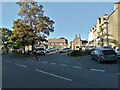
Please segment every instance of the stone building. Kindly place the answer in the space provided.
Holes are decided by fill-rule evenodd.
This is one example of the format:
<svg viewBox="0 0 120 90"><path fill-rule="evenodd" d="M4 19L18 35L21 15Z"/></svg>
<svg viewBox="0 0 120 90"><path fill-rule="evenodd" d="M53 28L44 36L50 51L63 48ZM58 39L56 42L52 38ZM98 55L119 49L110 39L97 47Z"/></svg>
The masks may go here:
<svg viewBox="0 0 120 90"><path fill-rule="evenodd" d="M82 44L81 38L79 33L78 37L76 34L74 39L71 43L71 49L74 50L79 50L81 48Z"/></svg>
<svg viewBox="0 0 120 90"><path fill-rule="evenodd" d="M62 38L52 38L48 39L48 48L51 48L62 49L67 47L66 39Z"/></svg>
<svg viewBox="0 0 120 90"><path fill-rule="evenodd" d="M108 42L109 40L109 45L114 46L120 45L120 2L116 3L114 3L114 10L108 17L108 36L109 34L108 38L109 36Z"/></svg>
<svg viewBox="0 0 120 90"><path fill-rule="evenodd" d="M90 31L88 37L88 45L92 45L96 47L99 46L110 46L114 47L118 45L120 45L120 2L116 3L114 3L114 10L110 15L106 14L101 17L98 18L96 24Z"/></svg>

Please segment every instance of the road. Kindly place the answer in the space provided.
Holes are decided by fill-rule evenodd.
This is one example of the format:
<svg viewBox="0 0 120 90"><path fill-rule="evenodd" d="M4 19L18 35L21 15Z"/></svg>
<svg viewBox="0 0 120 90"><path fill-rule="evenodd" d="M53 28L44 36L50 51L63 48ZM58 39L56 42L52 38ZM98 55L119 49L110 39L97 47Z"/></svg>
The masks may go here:
<svg viewBox="0 0 120 90"><path fill-rule="evenodd" d="M50 55L43 56L39 56L40 61L36 61L34 56L28 56L4 55L3 58L3 81L3 88L117 88L118 86L118 75L120 74L118 71L118 63L104 63L100 64L90 59L90 56L76 57L71 57L65 54L48 54Z"/></svg>

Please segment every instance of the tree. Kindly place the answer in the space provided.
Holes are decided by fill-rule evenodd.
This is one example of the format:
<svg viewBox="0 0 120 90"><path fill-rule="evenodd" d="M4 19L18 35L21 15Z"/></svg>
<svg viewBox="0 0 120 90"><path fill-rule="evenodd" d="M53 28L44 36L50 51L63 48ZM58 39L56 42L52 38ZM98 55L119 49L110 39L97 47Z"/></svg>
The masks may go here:
<svg viewBox="0 0 120 90"><path fill-rule="evenodd" d="M48 35L49 37L50 32L53 32L54 30L54 26L53 28L54 21L49 18L50 17L44 16L43 6L42 5L38 5L38 3L33 1L31 2L17 2L16 5L17 3L20 8L20 10L18 14L20 17L21 15L21 19L17 19L20 20L18 21L24 24L29 26L29 30L32 30L32 34L34 35L31 39L32 46L32 50L33 52L33 48L36 41L37 40L45 39Z"/></svg>
<svg viewBox="0 0 120 90"><path fill-rule="evenodd" d="M12 31L6 28L0 28L0 29L2 32L2 44L5 49L8 49L10 44L11 44L10 41L10 36L12 35Z"/></svg>
<svg viewBox="0 0 120 90"><path fill-rule="evenodd" d="M13 36L11 37L12 39L15 43L14 44L16 49L16 46L20 48L21 47L23 47L24 51L25 54L25 46L31 43L32 40L34 36L33 29L32 31L29 25L26 25L22 23L18 20L16 20L15 22L14 20L13 27L14 31L13 32Z"/></svg>
<svg viewBox="0 0 120 90"><path fill-rule="evenodd" d="M68 44L68 40L66 38L62 37L59 39L65 39L66 44Z"/></svg>

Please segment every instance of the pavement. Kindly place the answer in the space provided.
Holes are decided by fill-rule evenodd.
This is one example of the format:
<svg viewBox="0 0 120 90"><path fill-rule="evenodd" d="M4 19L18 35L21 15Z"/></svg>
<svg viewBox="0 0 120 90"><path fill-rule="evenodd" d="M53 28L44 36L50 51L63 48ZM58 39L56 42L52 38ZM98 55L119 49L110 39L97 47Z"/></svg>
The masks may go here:
<svg viewBox="0 0 120 90"><path fill-rule="evenodd" d="M71 57L65 54L61 54L57 53L55 54L51 54L44 56L39 56L39 61L36 61L36 60L35 56L31 56L7 55L3 55L2 59L3 69L2 87L5 88L117 88L118 86L118 77L120 74L118 71L119 60L118 63L103 63L99 64L97 61L91 60L90 56L76 57Z"/></svg>

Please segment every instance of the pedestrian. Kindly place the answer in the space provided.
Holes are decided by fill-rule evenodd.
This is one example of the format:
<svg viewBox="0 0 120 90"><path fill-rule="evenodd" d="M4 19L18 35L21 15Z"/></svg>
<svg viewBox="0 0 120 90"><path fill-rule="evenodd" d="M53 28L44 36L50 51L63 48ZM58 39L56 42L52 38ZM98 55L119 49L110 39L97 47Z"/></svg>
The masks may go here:
<svg viewBox="0 0 120 90"><path fill-rule="evenodd" d="M41 60L38 58L37 50L37 48L35 52L36 60L37 61Z"/></svg>

